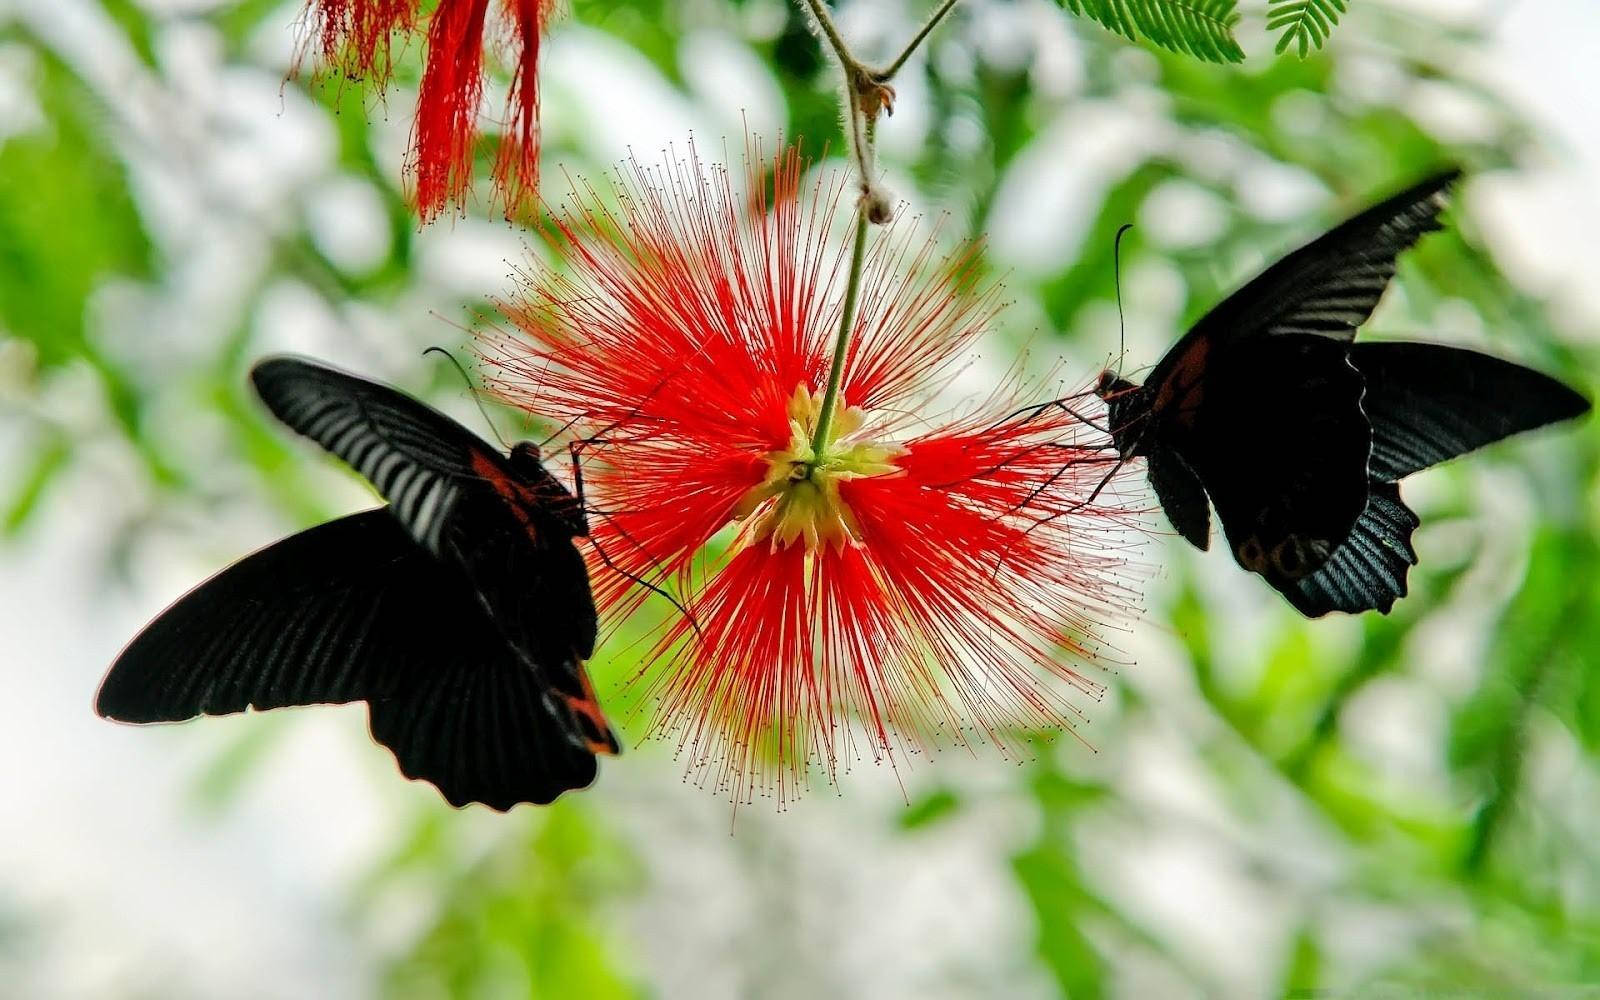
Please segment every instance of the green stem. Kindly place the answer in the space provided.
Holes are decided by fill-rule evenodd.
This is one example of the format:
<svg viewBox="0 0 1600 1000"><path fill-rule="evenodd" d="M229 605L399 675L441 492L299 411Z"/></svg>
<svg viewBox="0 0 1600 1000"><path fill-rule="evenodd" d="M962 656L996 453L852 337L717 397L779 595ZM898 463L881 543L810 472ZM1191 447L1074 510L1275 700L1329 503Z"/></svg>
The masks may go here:
<svg viewBox="0 0 1600 1000"><path fill-rule="evenodd" d="M815 20L846 72L847 78L851 76L851 70L859 70L859 64L854 58L849 48L838 31L825 5L819 0L805 0Z"/></svg>
<svg viewBox="0 0 1600 1000"><path fill-rule="evenodd" d="M905 47L900 54L888 67L876 74L878 82L886 82L894 77L931 32L956 5L960 0L944 0L924 24L917 34Z"/></svg>
<svg viewBox="0 0 1600 1000"><path fill-rule="evenodd" d="M826 445L839 392L855 319L856 309L864 263L868 224L865 204L857 207L857 221L851 260L840 323L825 393L812 441L812 452L820 459Z"/></svg>
<svg viewBox="0 0 1600 1000"><path fill-rule="evenodd" d="M937 25L947 16L960 0L944 0L888 68L875 72L862 65L839 33L823 0L803 0L822 36L834 52L844 77L843 113L858 171L862 195L857 205L856 229L840 322L827 384L811 443L813 454L820 460L828 444L855 321L865 255L870 210L874 192L872 185L872 152L877 121L876 104L871 112L862 111L862 94L876 94L896 74Z"/></svg>
<svg viewBox="0 0 1600 1000"><path fill-rule="evenodd" d="M843 110L845 134L864 190L868 184L871 170L869 139L864 134L859 98L862 83L869 75L865 67L857 60L837 29L825 4L819 0L803 0L838 62L843 76Z"/></svg>

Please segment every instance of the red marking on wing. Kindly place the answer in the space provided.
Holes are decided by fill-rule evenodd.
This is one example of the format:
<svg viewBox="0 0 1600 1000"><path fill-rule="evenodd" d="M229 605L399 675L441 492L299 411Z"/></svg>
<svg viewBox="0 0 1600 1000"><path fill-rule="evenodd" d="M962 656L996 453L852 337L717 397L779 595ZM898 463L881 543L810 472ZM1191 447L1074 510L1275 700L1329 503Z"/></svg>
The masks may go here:
<svg viewBox="0 0 1600 1000"><path fill-rule="evenodd" d="M528 488L509 477L494 458L480 451L474 450L471 457L472 469L505 500L523 526L531 540L537 541L537 529L528 508L534 500Z"/></svg>
<svg viewBox="0 0 1600 1000"><path fill-rule="evenodd" d="M1194 418L1204 398L1204 379L1206 363L1211 345L1209 339L1201 337L1175 362L1172 372L1159 387L1153 407L1155 412L1185 427L1192 426Z"/></svg>

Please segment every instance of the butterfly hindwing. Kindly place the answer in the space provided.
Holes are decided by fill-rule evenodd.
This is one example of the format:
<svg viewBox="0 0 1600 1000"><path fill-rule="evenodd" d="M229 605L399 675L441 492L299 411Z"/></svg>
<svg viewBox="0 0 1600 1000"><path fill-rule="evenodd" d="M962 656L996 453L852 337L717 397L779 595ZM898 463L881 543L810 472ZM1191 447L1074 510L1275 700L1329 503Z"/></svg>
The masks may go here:
<svg viewBox="0 0 1600 1000"><path fill-rule="evenodd" d="M1344 541L1318 571L1280 589L1293 606L1308 617L1318 617L1332 611L1355 613L1375 609L1387 614L1395 601L1407 593L1407 572L1418 560L1410 538L1420 522L1416 515L1401 499L1395 483L1372 481L1367 505Z"/></svg>
<svg viewBox="0 0 1600 1000"><path fill-rule="evenodd" d="M1166 442L1194 470L1213 502L1236 562L1281 588L1315 571L1329 557L1365 507L1370 432L1360 410L1361 378L1345 357L1345 346L1321 337L1280 337L1229 348L1240 356L1226 358L1206 379L1203 399L1190 429L1171 435Z"/></svg>
<svg viewBox="0 0 1600 1000"><path fill-rule="evenodd" d="M597 774L596 752L616 753L615 746L599 747L573 728L570 713L533 671L517 660L484 621L485 632L476 636L458 635L458 645L404 685L368 701L372 737L392 751L403 775L433 783L454 807L478 801L502 812L521 802L547 804L565 791L588 786Z"/></svg>
<svg viewBox="0 0 1600 1000"><path fill-rule="evenodd" d="M373 510L342 518L288 537L247 557L198 586L166 610L123 650L99 690L96 706L102 716L128 722L162 722L295 705L350 702L375 693L396 680L388 667L428 638L418 624L434 612L426 596L438 586L431 561L384 510Z"/></svg>
<svg viewBox="0 0 1600 1000"><path fill-rule="evenodd" d="M1374 431L1370 473L1375 479L1391 482L1506 437L1580 415L1589 409L1588 400L1556 379L1514 363L1474 351L1437 344L1394 342L1362 342L1352 346L1351 360L1364 376L1367 391L1362 404Z"/></svg>
<svg viewBox="0 0 1600 1000"><path fill-rule="evenodd" d="M97 711L108 719L144 723L311 704L368 701L374 738L392 750L405 775L430 781L455 806L476 800L502 810L520 801L548 802L563 791L587 786L595 775L594 752L616 752L604 726L580 715L505 639L465 580L419 547L395 518L382 509L349 516L296 534L247 557L180 599L134 640L113 665L97 696ZM557 674L576 677L583 693L582 666L569 651Z"/></svg>

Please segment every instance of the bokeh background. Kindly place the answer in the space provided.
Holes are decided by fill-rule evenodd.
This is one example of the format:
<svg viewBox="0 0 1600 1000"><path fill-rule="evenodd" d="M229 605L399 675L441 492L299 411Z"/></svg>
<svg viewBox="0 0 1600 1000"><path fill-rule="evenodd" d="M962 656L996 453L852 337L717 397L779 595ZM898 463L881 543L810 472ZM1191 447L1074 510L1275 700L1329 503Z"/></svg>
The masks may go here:
<svg viewBox="0 0 1600 1000"><path fill-rule="evenodd" d="M298 0L16 0L0 4L0 904L0 996L24 998L996 997L1579 996L1600 979L1600 427L1592 423L1508 443L1406 483L1424 519L1411 595L1389 616L1304 622L1220 551L1203 556L1162 535L1145 552L1158 571L1083 742L1062 739L1024 762L945 752L897 774L865 764L779 813L764 802L740 809L683 781L670 746L636 740L590 790L542 810L453 812L368 740L361 707L301 710L141 730L96 720L92 692L122 643L170 600L223 564L287 532L371 501L356 479L267 422L245 387L248 364L266 351L301 351L393 381L480 426L458 377L419 350L462 343L525 250L523 233L484 211L418 230L398 184L418 72L418 46L407 49L387 101L358 87L291 78ZM1134 221L1122 264L1130 358L1148 364L1222 291L1350 210L1448 160L1471 168L1450 228L1409 256L1369 331L1477 345L1563 375L1593 393L1599 354L1600 7L1588 0L1356 0L1325 52L1275 58L1259 5L1243 7L1243 66L1214 66L1120 41L1047 0L969 0L906 71L880 147L893 191L955 238L987 234L986 260L1010 289L991 352L1088 377L1117 349L1111 234ZM574 0L543 55L546 191L668 146L741 151L747 134L840 150L831 69L784 0ZM848 0L839 23L866 55L888 55L930 5L918 0ZM604 696L633 665L619 641L593 665Z"/></svg>

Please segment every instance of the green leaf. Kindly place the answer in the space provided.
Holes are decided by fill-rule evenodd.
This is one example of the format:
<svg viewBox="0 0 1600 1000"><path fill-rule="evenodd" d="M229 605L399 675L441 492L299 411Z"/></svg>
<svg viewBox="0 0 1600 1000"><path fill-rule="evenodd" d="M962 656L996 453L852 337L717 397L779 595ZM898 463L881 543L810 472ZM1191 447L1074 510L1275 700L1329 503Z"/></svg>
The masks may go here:
<svg viewBox="0 0 1600 1000"><path fill-rule="evenodd" d="M1135 219L1144 200L1160 183L1174 175L1175 169L1167 161L1151 161L1142 164L1126 177L1111 186L1071 265L1041 286L1040 294L1055 330L1069 330L1079 310L1095 300L1114 301L1114 244L1116 231L1123 225ZM1123 266L1127 266L1137 245L1136 229L1123 244Z"/></svg>
<svg viewBox="0 0 1600 1000"><path fill-rule="evenodd" d="M1285 997L1290 998L1316 995L1323 958L1317 942L1314 927L1309 925L1302 928L1296 937L1285 977Z"/></svg>
<svg viewBox="0 0 1600 1000"><path fill-rule="evenodd" d="M947 789L940 788L931 792L901 812L898 823L903 830L912 830L931 825L958 812L962 804L954 793Z"/></svg>
<svg viewBox="0 0 1600 1000"><path fill-rule="evenodd" d="M218 29L229 53L238 54L244 51L251 35L263 26L269 18L276 16L284 7L282 0L237 0L237 2L221 5L214 11L206 15L206 20Z"/></svg>
<svg viewBox="0 0 1600 1000"><path fill-rule="evenodd" d="M1038 920L1036 953L1065 995L1073 1000L1092 1000L1103 995L1108 971L1104 961L1080 928L1083 918L1095 908L1087 899L1075 864L1069 854L1056 842L1043 841L1013 858L1013 871Z"/></svg>
<svg viewBox="0 0 1600 1000"><path fill-rule="evenodd" d="M1267 24L1269 30L1283 32L1274 50L1281 54L1291 45L1295 45L1300 57L1304 58L1313 50L1320 49L1347 8L1347 0L1270 0Z"/></svg>
<svg viewBox="0 0 1600 1000"><path fill-rule="evenodd" d="M60 60L41 48L34 48L37 65L35 95L47 123L41 130L12 137L0 147L0 248L0 327L35 344L42 366L52 367L91 353L85 328L85 306L106 275L148 275L152 264L152 248L129 192L125 171L104 140L106 111L86 85Z"/></svg>
<svg viewBox="0 0 1600 1000"><path fill-rule="evenodd" d="M1157 46L1210 62L1240 62L1245 57L1233 34L1233 26L1237 21L1236 0L1059 0L1073 14L1090 18L1109 30L1133 41L1144 39Z"/></svg>
<svg viewBox="0 0 1600 1000"><path fill-rule="evenodd" d="M403 849L388 865L389 871L362 888L369 909L383 907L383 889L393 876L407 874L426 879L432 873L440 892L430 922L406 954L396 955L387 970L382 995L395 998L520 996L636 1000L641 997L625 949L617 946L608 903L638 890L640 873L631 851L582 805L563 801L542 811L525 833L512 827L486 851L463 844L458 823L449 822Z"/></svg>
<svg viewBox="0 0 1600 1000"><path fill-rule="evenodd" d="M154 68L156 64L153 29L148 13L134 0L101 0L102 9L121 30L125 39L145 66Z"/></svg>
<svg viewBox="0 0 1600 1000"><path fill-rule="evenodd" d="M0 523L0 533L9 538L16 538L36 511L48 487L65 467L71 454L69 443L61 434L50 434L38 445L28 471L20 477Z"/></svg>

